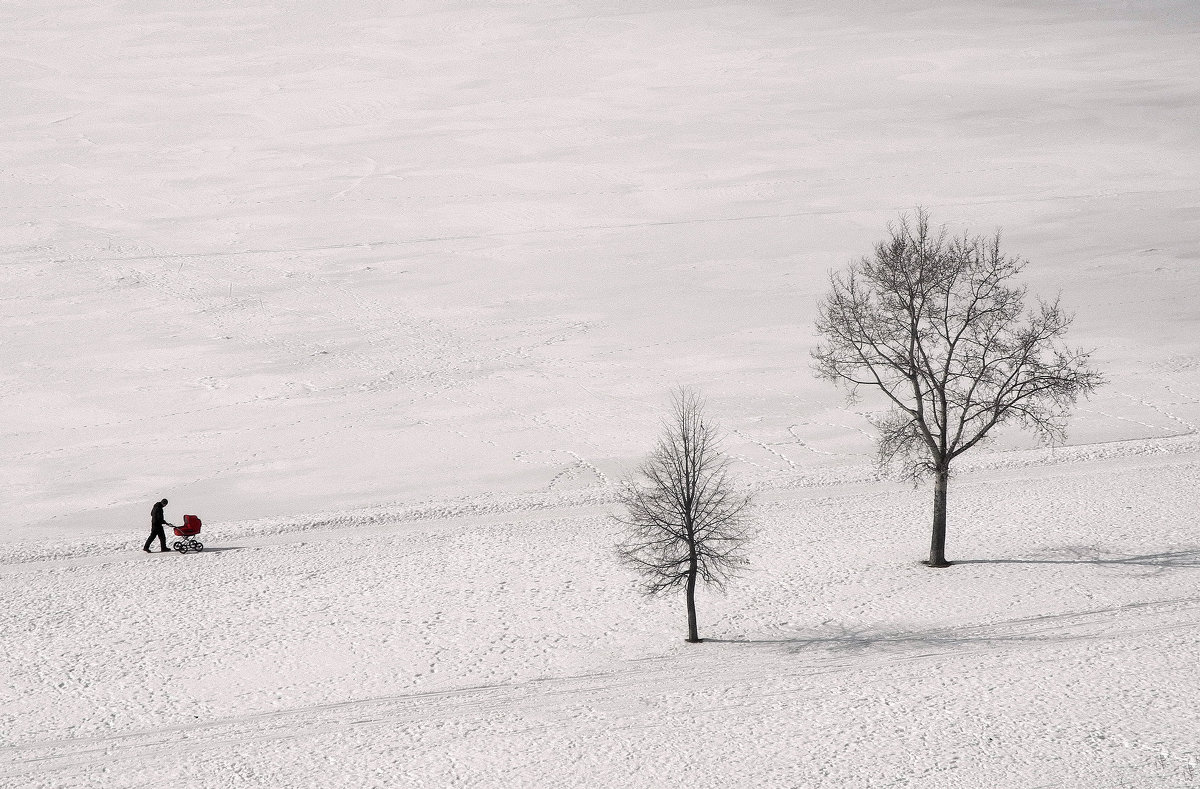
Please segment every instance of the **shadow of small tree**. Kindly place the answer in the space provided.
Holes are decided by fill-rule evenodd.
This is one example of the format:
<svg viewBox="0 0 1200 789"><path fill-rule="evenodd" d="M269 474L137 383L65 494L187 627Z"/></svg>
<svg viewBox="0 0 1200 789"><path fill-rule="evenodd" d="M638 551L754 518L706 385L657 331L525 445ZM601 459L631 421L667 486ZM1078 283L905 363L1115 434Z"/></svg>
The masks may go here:
<svg viewBox="0 0 1200 789"><path fill-rule="evenodd" d="M882 655L898 652L915 652L919 654L932 654L969 645L988 645L1001 643L1040 642L1052 640L1044 635L973 632L981 629L969 626L964 628L899 631L890 631L869 627L842 627L828 634L770 639L707 639L714 643L727 643L781 646L792 653L835 652L861 653L874 652Z"/></svg>
<svg viewBox="0 0 1200 789"><path fill-rule="evenodd" d="M1156 602L1135 602L1103 609L1047 614L984 624L937 628L925 630L887 631L872 626L854 627L844 625L820 634L778 638L709 638L710 643L719 643L782 647L794 653L831 652L877 652L883 655L895 652L906 652L915 657L964 647L1024 643L1058 643L1113 637L1106 623L1113 613L1155 606ZM1143 569L1155 574L1176 570L1200 569L1200 547L1145 554L1120 554L1095 546L1064 546L1049 558L960 560L954 564L1089 565ZM1161 603L1200 604L1200 596Z"/></svg>
<svg viewBox="0 0 1200 789"><path fill-rule="evenodd" d="M777 638L747 638L709 639L714 642L760 646L782 647L789 652L811 654L844 652L849 653L874 653L880 656L902 654L907 658L928 657L975 647L989 647L1007 644L1061 644L1114 637L1114 615L1147 613L1180 609L1200 610L1200 595L1175 599L1132 602L1095 609L1049 613L998 621L930 628L923 630L887 630L875 625L852 626L844 625L826 629L823 633ZM1141 624L1122 626L1119 632L1127 636L1161 627L1152 619L1146 620L1139 618ZM1184 558L1171 554L1171 562L1189 562L1172 566L1200 567L1200 551L1186 551ZM1157 563L1150 563L1158 570L1168 569Z"/></svg>

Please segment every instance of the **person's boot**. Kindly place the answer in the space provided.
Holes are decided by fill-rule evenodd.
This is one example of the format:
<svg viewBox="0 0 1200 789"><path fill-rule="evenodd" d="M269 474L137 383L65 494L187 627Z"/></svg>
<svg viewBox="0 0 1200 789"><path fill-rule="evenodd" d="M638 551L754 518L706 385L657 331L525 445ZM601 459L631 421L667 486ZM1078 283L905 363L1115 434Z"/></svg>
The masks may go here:
<svg viewBox="0 0 1200 789"><path fill-rule="evenodd" d="M148 547L144 547L143 550L145 552L150 553L151 551Z"/></svg>

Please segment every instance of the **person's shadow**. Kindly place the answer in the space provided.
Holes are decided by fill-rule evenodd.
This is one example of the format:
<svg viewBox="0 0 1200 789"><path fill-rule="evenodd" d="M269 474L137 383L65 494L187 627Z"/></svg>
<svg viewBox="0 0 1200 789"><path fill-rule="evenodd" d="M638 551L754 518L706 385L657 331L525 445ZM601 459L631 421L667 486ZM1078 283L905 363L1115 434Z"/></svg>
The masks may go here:
<svg viewBox="0 0 1200 789"><path fill-rule="evenodd" d="M203 554L217 553L220 552L246 550L245 546L217 546L211 547L207 546L201 551L197 552L193 551L189 551L189 555L194 553Z"/></svg>

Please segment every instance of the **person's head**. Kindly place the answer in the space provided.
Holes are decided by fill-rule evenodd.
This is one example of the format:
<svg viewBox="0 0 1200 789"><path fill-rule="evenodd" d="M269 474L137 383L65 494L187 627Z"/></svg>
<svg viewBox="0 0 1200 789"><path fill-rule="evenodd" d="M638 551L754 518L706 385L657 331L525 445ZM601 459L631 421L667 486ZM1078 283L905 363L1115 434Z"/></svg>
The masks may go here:
<svg viewBox="0 0 1200 789"><path fill-rule="evenodd" d="M165 498L160 501L160 505L165 506L169 503L167 498Z"/></svg>

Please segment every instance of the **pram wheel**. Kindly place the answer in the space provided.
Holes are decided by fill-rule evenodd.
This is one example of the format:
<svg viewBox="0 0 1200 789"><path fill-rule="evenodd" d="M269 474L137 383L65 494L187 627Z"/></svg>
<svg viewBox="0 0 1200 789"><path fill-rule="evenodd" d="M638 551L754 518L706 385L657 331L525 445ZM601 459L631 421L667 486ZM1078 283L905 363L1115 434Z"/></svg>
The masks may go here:
<svg viewBox="0 0 1200 789"><path fill-rule="evenodd" d="M184 547L182 541L176 541L172 543L172 547L175 551L180 552L186 552Z"/></svg>
<svg viewBox="0 0 1200 789"><path fill-rule="evenodd" d="M203 551L203 543L195 540L192 546L192 549L198 552Z"/></svg>

